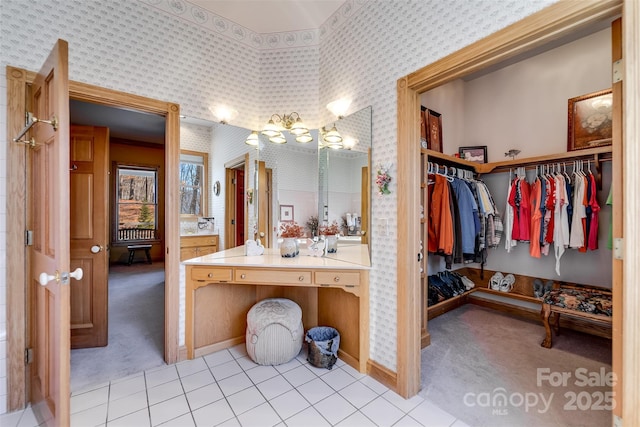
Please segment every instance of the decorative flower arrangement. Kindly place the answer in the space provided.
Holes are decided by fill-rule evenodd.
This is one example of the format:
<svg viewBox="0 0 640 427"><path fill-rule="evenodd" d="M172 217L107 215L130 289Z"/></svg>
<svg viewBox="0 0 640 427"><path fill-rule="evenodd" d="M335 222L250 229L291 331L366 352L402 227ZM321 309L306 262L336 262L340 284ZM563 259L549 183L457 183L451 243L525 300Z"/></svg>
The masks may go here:
<svg viewBox="0 0 640 427"><path fill-rule="evenodd" d="M298 238L303 236L304 232L303 226L298 225L294 220L293 222L289 222L281 224L279 231L279 236L283 238Z"/></svg>
<svg viewBox="0 0 640 427"><path fill-rule="evenodd" d="M390 165L388 164L383 165L378 163L376 182L377 187L378 186L378 195L391 194L390 190L388 189L388 185L391 181L391 177L388 172Z"/></svg>
<svg viewBox="0 0 640 427"><path fill-rule="evenodd" d="M325 235L323 236L332 235L336 235L340 234L341 230L336 221L333 222L333 223L327 226L320 227L319 231L319 235Z"/></svg>
<svg viewBox="0 0 640 427"><path fill-rule="evenodd" d="M319 221L317 216L310 216L306 223L306 227L310 232L311 236L316 236L318 231L319 225Z"/></svg>

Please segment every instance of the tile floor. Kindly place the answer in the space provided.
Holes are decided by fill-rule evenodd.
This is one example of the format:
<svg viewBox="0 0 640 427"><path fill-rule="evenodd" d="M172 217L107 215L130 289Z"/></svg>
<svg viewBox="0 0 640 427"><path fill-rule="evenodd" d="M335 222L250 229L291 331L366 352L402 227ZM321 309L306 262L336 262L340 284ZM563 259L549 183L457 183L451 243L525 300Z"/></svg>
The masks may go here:
<svg viewBox="0 0 640 427"><path fill-rule="evenodd" d="M165 427L188 426L303 426L342 426L349 427L372 426L430 426L465 427L463 422L418 395L407 401L372 378L362 374L340 360L331 370L315 368L307 362L305 351L288 363L276 366L259 366L247 356L244 344L192 360L151 370L71 393L71 427L103 426L118 427L161 426ZM32 427L39 426L34 413L29 409L0 416L0 426Z"/></svg>

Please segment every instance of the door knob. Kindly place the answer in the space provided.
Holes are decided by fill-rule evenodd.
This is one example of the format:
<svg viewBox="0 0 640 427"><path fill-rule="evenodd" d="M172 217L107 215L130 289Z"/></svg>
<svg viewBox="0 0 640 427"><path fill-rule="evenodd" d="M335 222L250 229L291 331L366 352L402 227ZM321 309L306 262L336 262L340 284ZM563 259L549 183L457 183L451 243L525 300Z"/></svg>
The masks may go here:
<svg viewBox="0 0 640 427"><path fill-rule="evenodd" d="M39 275L38 281L42 286L46 286L50 281L54 280L57 282L61 281L60 280L60 275L58 271L57 272L56 270L55 275L50 275L44 272Z"/></svg>
<svg viewBox="0 0 640 427"><path fill-rule="evenodd" d="M69 277L73 278L77 280L81 280L83 277L83 272L82 268L79 267L74 270L74 271L69 273Z"/></svg>
<svg viewBox="0 0 640 427"><path fill-rule="evenodd" d="M96 254L102 251L105 248L101 245L93 245L90 250L92 253Z"/></svg>

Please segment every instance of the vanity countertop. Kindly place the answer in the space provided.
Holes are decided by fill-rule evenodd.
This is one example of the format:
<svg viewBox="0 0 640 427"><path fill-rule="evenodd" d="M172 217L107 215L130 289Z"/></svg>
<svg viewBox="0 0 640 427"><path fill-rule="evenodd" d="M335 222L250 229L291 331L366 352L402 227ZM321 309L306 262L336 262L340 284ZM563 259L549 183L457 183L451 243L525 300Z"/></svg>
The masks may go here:
<svg viewBox="0 0 640 427"><path fill-rule="evenodd" d="M278 248L265 248L264 255L254 256L245 256L245 248L242 246L187 260L182 263L186 265L221 265L247 267L263 267L292 268L296 269L305 268L350 269L371 269L368 245L352 245L340 246L338 252L322 257L309 256L304 254L304 249L300 249L300 255L292 258L282 257Z"/></svg>
<svg viewBox="0 0 640 427"><path fill-rule="evenodd" d="M219 235L216 233L212 232L208 232L188 233L184 233L180 235L181 239L183 237L193 237L206 236L210 236Z"/></svg>

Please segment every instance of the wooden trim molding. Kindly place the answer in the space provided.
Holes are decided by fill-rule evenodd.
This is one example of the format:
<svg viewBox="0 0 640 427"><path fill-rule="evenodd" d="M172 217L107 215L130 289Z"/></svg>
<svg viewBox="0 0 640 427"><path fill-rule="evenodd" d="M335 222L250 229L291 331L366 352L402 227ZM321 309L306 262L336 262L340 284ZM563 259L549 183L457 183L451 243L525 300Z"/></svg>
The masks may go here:
<svg viewBox="0 0 640 427"><path fill-rule="evenodd" d="M640 5L636 0L624 1L623 20L624 97L623 116L623 159L624 185L622 198L625 210L623 230L624 242L624 265L622 281L624 296L622 316L622 376L624 380L622 387L622 396L624 404L622 408L622 424L626 426L635 426L640 425L640 388L640 323L637 318L640 311L640 289L635 282L640 275L640 265L637 261L640 257L640 225L636 216L628 212L638 212L640 208L640 169L637 162L640 157L640 63L639 45L640 37Z"/></svg>
<svg viewBox="0 0 640 427"><path fill-rule="evenodd" d="M367 362L367 366L366 370L368 375L398 393L398 391L396 387L397 383L397 377L396 373L380 364L368 358Z"/></svg>
<svg viewBox="0 0 640 427"><path fill-rule="evenodd" d="M26 164L25 145L10 142L25 126L26 72L20 69L6 66L7 90L7 173L6 192L7 224L12 224L7 229L6 243L7 247L6 271L7 361L7 381L8 385L7 408L9 412L24 408L26 404L27 370L24 363L24 351L27 346L26 337L26 319L27 313L24 308L26 306L27 292L25 269L26 257L24 242L24 231L26 227L24 208L26 200L25 177Z"/></svg>
<svg viewBox="0 0 640 427"><path fill-rule="evenodd" d="M444 58L397 80L398 126L398 218L408 219L398 222L398 234L397 326L398 342L397 365L397 390L403 397L410 397L416 394L420 386L420 329L419 325L421 294L417 253L420 218L418 213L420 190L418 178L420 169L419 120L419 94L472 73L525 53L530 50L589 26L598 21L614 17L621 13L622 0L599 1L595 0L579 1L560 1ZM640 382L640 373L635 373L630 382L625 367L625 383L631 385ZM640 301L631 307L625 307L628 313L638 312ZM626 159L638 159L639 153L626 152ZM635 35L628 34L626 40L638 40L637 29ZM629 43L626 50L637 49L636 43ZM640 253L640 242L633 242L639 246L636 253ZM631 110L627 104L627 118ZM640 209L640 197L636 206ZM633 344L632 349L637 351L637 346ZM635 351L637 361L639 352ZM635 364L640 370L640 363ZM627 62L627 69L631 68Z"/></svg>
<svg viewBox="0 0 640 427"><path fill-rule="evenodd" d="M165 116L166 120L165 151L165 282L165 362L175 364L179 359L179 189L180 109L179 105L82 83L69 81L69 98L116 107L123 107ZM28 371L24 364L24 351L26 347L26 313L24 309L29 300L25 282L25 269L26 257L24 249L25 211L24 173L25 167L24 147L11 143L8 145L7 172L7 221L13 225L7 232L7 283L12 285L7 287L7 376L8 394L7 411L14 411L25 407L29 392L26 388ZM37 76L34 72L7 66L7 141L11 140L23 128L27 85Z"/></svg>

